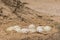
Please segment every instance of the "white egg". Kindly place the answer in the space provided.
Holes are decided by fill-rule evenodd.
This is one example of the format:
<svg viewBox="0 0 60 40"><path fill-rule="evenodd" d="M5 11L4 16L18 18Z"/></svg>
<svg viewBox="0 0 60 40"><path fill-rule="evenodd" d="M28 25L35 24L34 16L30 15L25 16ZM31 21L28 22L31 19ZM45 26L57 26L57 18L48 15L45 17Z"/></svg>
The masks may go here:
<svg viewBox="0 0 60 40"><path fill-rule="evenodd" d="M15 28L22 28L20 26L16 25L17 26L12 26Z"/></svg>
<svg viewBox="0 0 60 40"><path fill-rule="evenodd" d="M29 31L30 30L26 28L22 28L21 31L21 33L28 33Z"/></svg>
<svg viewBox="0 0 60 40"><path fill-rule="evenodd" d="M49 26L45 26L44 29L45 31L49 31L53 28Z"/></svg>
<svg viewBox="0 0 60 40"><path fill-rule="evenodd" d="M19 32L21 32L21 28L15 28L14 31Z"/></svg>
<svg viewBox="0 0 60 40"><path fill-rule="evenodd" d="M11 31L15 28L12 27L9 27L8 26L7 31Z"/></svg>
<svg viewBox="0 0 60 40"><path fill-rule="evenodd" d="M10 27L9 28L8 26L7 31L14 31L12 30L19 32L21 31L21 27L17 26L12 26Z"/></svg>
<svg viewBox="0 0 60 40"><path fill-rule="evenodd" d="M42 26L38 26L37 28L37 32L41 32L40 33L44 31Z"/></svg>
<svg viewBox="0 0 60 40"><path fill-rule="evenodd" d="M36 25L32 24L30 26L29 24L29 29L32 29L36 27L34 26Z"/></svg>
<svg viewBox="0 0 60 40"><path fill-rule="evenodd" d="M36 32L36 28L34 24L33 24L29 25L28 29L29 27L29 32L32 33Z"/></svg>
<svg viewBox="0 0 60 40"><path fill-rule="evenodd" d="M36 29L29 29L29 32L32 33L36 32Z"/></svg>
<svg viewBox="0 0 60 40"><path fill-rule="evenodd" d="M20 29L22 27L18 26L13 26L14 29Z"/></svg>

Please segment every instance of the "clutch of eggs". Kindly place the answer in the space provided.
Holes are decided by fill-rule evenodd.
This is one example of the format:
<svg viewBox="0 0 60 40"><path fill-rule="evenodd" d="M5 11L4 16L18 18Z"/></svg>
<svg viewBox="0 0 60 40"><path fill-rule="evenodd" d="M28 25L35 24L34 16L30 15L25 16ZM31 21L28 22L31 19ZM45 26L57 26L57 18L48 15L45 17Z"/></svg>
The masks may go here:
<svg viewBox="0 0 60 40"><path fill-rule="evenodd" d="M37 32L41 33L45 31L47 32L52 30L52 27L48 26L40 26L34 27L36 26L32 24L27 27L29 28L22 28L19 26L12 26L7 28L7 31L13 31L13 30L17 32L23 33L27 33L31 32L32 33Z"/></svg>

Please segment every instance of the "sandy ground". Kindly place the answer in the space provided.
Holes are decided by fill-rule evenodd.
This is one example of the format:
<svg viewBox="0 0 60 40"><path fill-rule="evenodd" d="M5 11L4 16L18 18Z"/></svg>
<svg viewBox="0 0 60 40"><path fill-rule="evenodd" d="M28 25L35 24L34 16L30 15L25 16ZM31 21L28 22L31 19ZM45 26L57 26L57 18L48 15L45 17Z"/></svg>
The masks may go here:
<svg viewBox="0 0 60 40"><path fill-rule="evenodd" d="M17 9L17 11L13 13L14 10L15 8L11 6L11 4L9 4L10 2L8 3L8 0L7 1L4 1L4 0L0 1L0 40L60 40L60 31L59 30L60 30L60 21L59 20L60 20L60 16L55 15L56 14L58 13L59 14L59 12L57 12L55 10L58 10L59 9L59 6L58 5L59 5L59 1L57 1L56 0L54 1L54 0L50 0L48 1L48 0L44 1L44 0L21 0L25 2L26 1L28 4L26 6L28 7L24 7L22 10L21 9ZM18 25L21 26L23 28L23 27L27 27L28 25L30 25L30 24L35 24L37 27L38 25L44 25L45 26L45 25L48 25L53 27L53 30L51 32L45 33L45 32L43 34L42 33L28 33L28 34L17 33L18 32L12 31L12 32L8 32L6 30L8 27L10 27L10 26ZM54 16L49 14L54 14ZM6 2L7 2L7 5ZM10 1L12 1L10 0ZM57 8L55 9L55 8ZM42 9L40 10L40 9ZM49 13L47 14L47 13ZM5 3L4 2L5 2ZM14 5L14 4L13 4ZM56 6L56 7L55 7Z"/></svg>
<svg viewBox="0 0 60 40"><path fill-rule="evenodd" d="M60 0L22 0L23 2L27 2L29 4L27 6L31 8L32 9L37 10L35 11L46 13L52 15L59 15L60 17L60 10L59 12L60 8Z"/></svg>

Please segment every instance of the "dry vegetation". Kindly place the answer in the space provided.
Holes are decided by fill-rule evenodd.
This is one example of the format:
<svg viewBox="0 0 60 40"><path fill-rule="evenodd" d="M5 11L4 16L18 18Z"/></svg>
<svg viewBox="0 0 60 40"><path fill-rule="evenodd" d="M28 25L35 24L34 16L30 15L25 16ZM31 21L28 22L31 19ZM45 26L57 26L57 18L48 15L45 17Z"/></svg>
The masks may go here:
<svg viewBox="0 0 60 40"><path fill-rule="evenodd" d="M43 14L41 13L31 9L25 6L25 4L28 5L26 4L28 3L23 3L19 0L1 0L0 3L0 40L60 40L59 36L60 38L60 33L59 29L57 33L55 29L53 32L46 34L37 33L33 33L23 34L15 32L16 31L8 32L7 33L6 28L13 25L18 25L24 27L24 26L28 26L30 24L35 24L36 26L41 25L48 25L54 27L56 27L57 30L59 28L60 30L60 26L59 23L55 21L52 19L51 20L52 16L47 16L49 15Z"/></svg>

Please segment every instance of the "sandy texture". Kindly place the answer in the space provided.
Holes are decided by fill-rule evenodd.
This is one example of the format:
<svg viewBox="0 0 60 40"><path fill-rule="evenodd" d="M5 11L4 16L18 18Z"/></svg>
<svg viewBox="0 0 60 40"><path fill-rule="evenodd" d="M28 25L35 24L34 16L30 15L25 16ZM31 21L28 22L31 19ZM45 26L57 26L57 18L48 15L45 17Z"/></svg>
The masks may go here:
<svg viewBox="0 0 60 40"><path fill-rule="evenodd" d="M15 7L16 3L15 1L15 5L13 0L10 0L10 3L9 0L3 1L5 0L0 0L0 40L60 40L59 36L60 38L60 30L59 32L60 29L57 28L60 28L59 21L58 20L54 20L57 18L59 19L60 18L59 16L51 16L43 12L38 12L28 7L24 6L23 3L21 3L22 5L21 7L19 6L20 4L16 6L18 6L19 7ZM22 27L26 27L31 24L35 24L36 26L41 25L45 25L43 26L48 25L53 27L53 30L51 32L47 33L44 32L43 34L39 33L31 33L25 34L14 32L16 31L8 32L7 33L6 28L11 26L18 25ZM12 1L13 1L13 2L12 3ZM10 4L11 3L13 4ZM15 11L15 9L16 9L16 10ZM59 17L59 18L58 18L58 17Z"/></svg>
<svg viewBox="0 0 60 40"><path fill-rule="evenodd" d="M60 8L60 0L23 0L21 1L26 2L30 4L26 5L32 9L36 10L36 11L45 13L51 15L57 15L58 16L59 15L60 17L60 10L59 12Z"/></svg>

